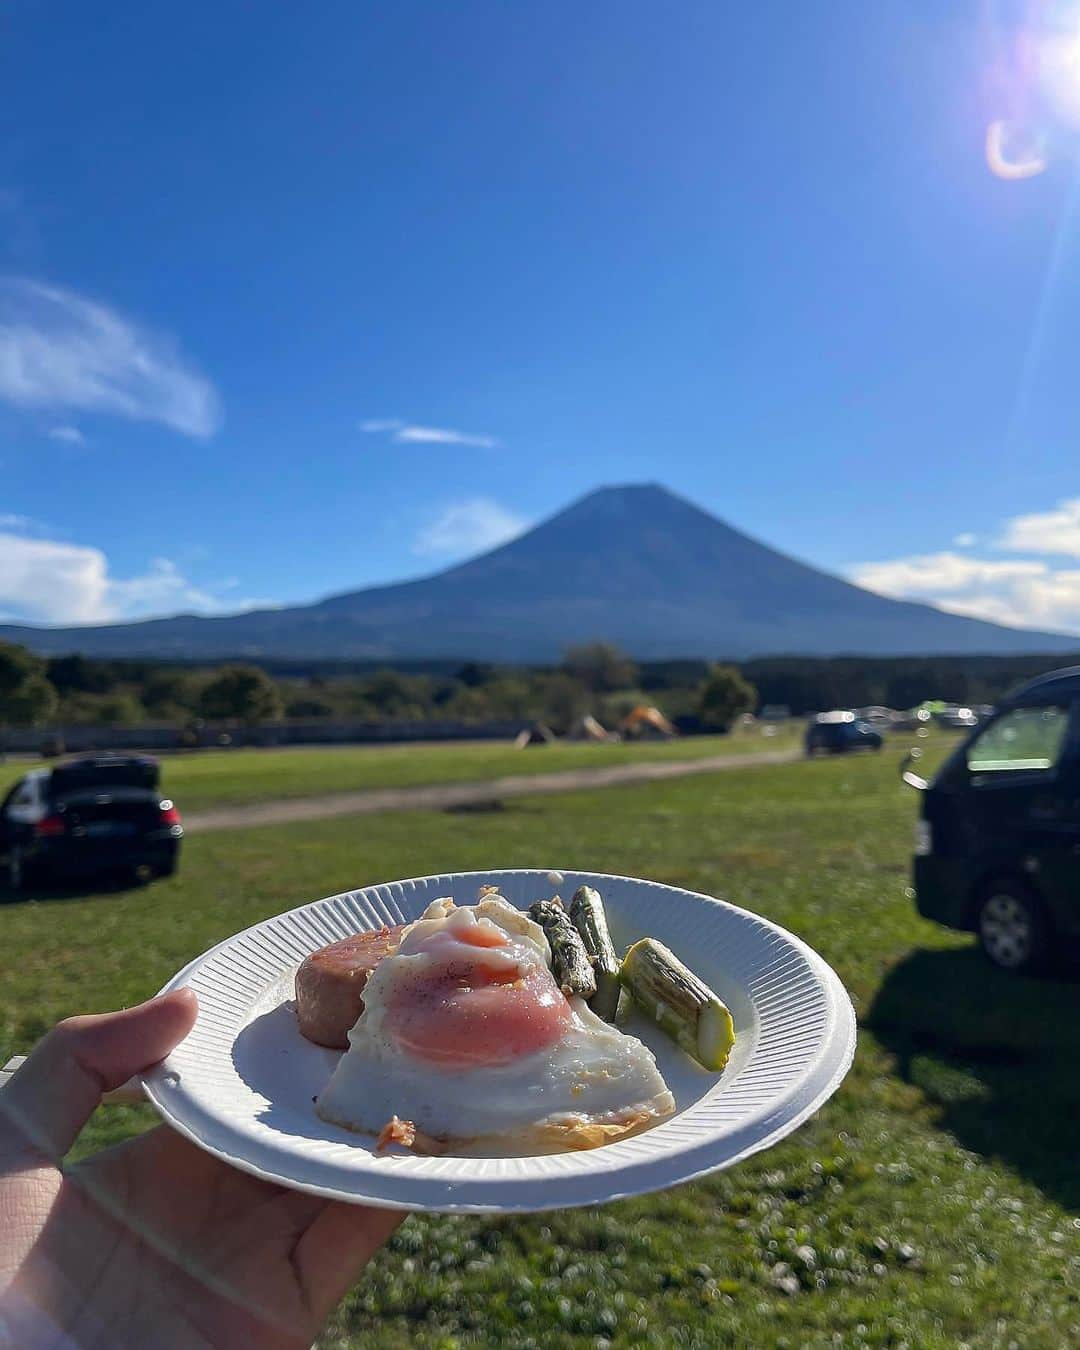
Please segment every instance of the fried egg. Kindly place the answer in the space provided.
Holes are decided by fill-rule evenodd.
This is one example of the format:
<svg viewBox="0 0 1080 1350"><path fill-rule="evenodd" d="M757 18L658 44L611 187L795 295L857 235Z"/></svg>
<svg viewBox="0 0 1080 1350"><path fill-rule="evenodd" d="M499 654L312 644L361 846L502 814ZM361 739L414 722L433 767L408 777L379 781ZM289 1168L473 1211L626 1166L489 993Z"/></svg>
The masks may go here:
<svg viewBox="0 0 1080 1350"><path fill-rule="evenodd" d="M546 1152L593 1147L637 1130L673 1112L675 1104L650 1052L639 1040L600 1020L580 998L566 998L553 979L548 941L539 925L497 894L485 894L476 905L457 907L451 899L437 899L403 934L396 952L380 961L364 989L364 1010L349 1034L349 1046L316 1105L320 1117L350 1129L377 1134L393 1116L412 1122L417 1129L463 1151Z"/></svg>

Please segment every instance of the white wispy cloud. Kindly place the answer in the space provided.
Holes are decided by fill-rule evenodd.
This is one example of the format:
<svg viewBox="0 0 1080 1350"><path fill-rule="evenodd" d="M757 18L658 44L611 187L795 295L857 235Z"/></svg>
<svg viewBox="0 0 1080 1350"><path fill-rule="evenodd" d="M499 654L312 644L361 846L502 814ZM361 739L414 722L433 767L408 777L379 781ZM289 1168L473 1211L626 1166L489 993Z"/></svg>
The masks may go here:
<svg viewBox="0 0 1080 1350"><path fill-rule="evenodd" d="M0 530L12 530L24 534L55 536L57 532L55 528L35 518L24 514L11 512L0 512Z"/></svg>
<svg viewBox="0 0 1080 1350"><path fill-rule="evenodd" d="M1044 563L1032 560L982 560L950 552L916 555L888 561L858 564L851 573L859 585L883 594L930 598L941 594L958 593L980 586L1013 582L1045 575L1048 569Z"/></svg>
<svg viewBox="0 0 1080 1350"><path fill-rule="evenodd" d="M50 429L48 433L49 438L58 442L80 446L86 445L86 439L83 433L76 427L72 425L59 425Z"/></svg>
<svg viewBox="0 0 1080 1350"><path fill-rule="evenodd" d="M427 443L468 446L480 448L493 448L498 446L498 440L491 436L468 433L456 430L415 425L405 425L394 434L394 441L409 443Z"/></svg>
<svg viewBox="0 0 1080 1350"><path fill-rule="evenodd" d="M0 398L19 407L69 409L115 415L132 420L156 422L193 437L208 438L221 422L220 401L213 384L182 358L171 341L144 328L106 306L66 289L21 278L0 279Z"/></svg>
<svg viewBox="0 0 1080 1350"><path fill-rule="evenodd" d="M984 619L1016 627L1069 632L1080 632L1080 569L1052 569L1045 561L1032 559L990 560L943 552L857 565L849 570L850 580L868 589L893 598L924 601L949 612Z"/></svg>
<svg viewBox="0 0 1080 1350"><path fill-rule="evenodd" d="M25 532L36 524L25 517L7 514L0 516L0 618L7 621L61 624L90 624L190 611L205 613L230 612L252 607L258 602L224 598L219 592L232 586L203 587L192 582L170 558L154 558L143 572L121 578L113 575L107 555L100 548L51 538L32 537Z"/></svg>
<svg viewBox="0 0 1080 1350"><path fill-rule="evenodd" d="M1080 633L1080 568L1055 566L1047 559L1052 554L1080 560L1080 497L1059 501L1052 509L1011 516L993 536L962 532L953 537L954 548L966 550L981 544L983 550L1000 555L989 557L946 551L857 564L847 570L851 581L889 597L923 601L948 611L1018 627Z"/></svg>
<svg viewBox="0 0 1080 1350"><path fill-rule="evenodd" d="M529 526L527 520L492 499L475 497L444 505L419 532L413 542L413 551L417 556L450 558L471 555L500 545L522 533Z"/></svg>
<svg viewBox="0 0 1080 1350"><path fill-rule="evenodd" d="M1052 510L1018 515L1007 521L999 543L1005 549L1046 554L1060 554L1080 559L1080 498L1062 500Z"/></svg>
<svg viewBox="0 0 1080 1350"><path fill-rule="evenodd" d="M367 434L388 434L395 443L419 443L468 446L478 448L497 448L501 442L493 436L466 432L455 429L407 423L399 419L367 419L358 424L360 430Z"/></svg>
<svg viewBox="0 0 1080 1350"><path fill-rule="evenodd" d="M56 541L31 538L0 531L0 612L5 618L49 622L90 622L111 616L107 602L108 574L105 555L96 549Z"/></svg>

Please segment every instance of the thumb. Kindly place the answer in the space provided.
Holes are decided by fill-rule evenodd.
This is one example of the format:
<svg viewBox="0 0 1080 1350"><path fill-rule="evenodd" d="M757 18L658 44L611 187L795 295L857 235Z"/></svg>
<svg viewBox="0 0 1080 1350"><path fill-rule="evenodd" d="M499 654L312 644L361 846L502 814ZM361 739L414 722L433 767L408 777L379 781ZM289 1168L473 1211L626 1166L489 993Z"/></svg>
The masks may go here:
<svg viewBox="0 0 1080 1350"><path fill-rule="evenodd" d="M49 1031L0 1093L0 1152L6 1157L17 1156L58 1161L68 1150L105 1093L165 1057L190 1031L198 1011L194 991L184 988L150 1000L125 1011L68 1018Z"/></svg>

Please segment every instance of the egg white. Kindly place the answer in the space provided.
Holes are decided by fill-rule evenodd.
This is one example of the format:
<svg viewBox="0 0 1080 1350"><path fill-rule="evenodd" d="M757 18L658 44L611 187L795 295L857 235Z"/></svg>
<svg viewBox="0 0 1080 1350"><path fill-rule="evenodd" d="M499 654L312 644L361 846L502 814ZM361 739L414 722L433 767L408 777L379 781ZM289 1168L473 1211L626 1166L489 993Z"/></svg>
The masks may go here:
<svg viewBox="0 0 1080 1350"><path fill-rule="evenodd" d="M592 1146L626 1134L674 1111L674 1101L649 1050L639 1040L602 1021L578 998L569 999L570 1015L563 1035L552 1045L507 1064L491 1066L442 1066L417 1059L393 1042L383 1024L387 994L418 963L429 959L422 946L438 929L472 922L494 924L510 938L507 946L479 950L486 962L550 966L550 950L542 929L500 896L486 895L474 906L457 908L451 899L438 899L404 932L396 953L381 960L364 990L365 1010L349 1034L350 1045L316 1104L320 1117L354 1130L377 1134L393 1115L413 1122L419 1130L463 1151L501 1152L547 1152Z"/></svg>

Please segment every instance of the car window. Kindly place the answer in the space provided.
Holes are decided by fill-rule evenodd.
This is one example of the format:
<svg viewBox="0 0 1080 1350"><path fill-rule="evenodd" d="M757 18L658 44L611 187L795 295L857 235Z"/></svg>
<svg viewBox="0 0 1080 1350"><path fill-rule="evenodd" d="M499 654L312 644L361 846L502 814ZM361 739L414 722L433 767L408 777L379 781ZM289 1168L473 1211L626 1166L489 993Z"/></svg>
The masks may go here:
<svg viewBox="0 0 1080 1350"><path fill-rule="evenodd" d="M1065 707L1048 706L1033 708L1019 708L1005 714L996 720L972 742L967 751L967 767L974 772L986 772L1051 769L1055 766L1062 752L1069 712Z"/></svg>
<svg viewBox="0 0 1080 1350"><path fill-rule="evenodd" d="M20 807L34 805L37 801L33 782L29 780L23 783L13 792L7 805Z"/></svg>

